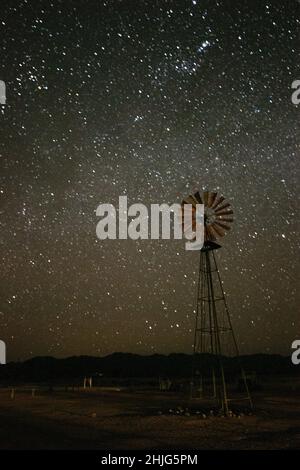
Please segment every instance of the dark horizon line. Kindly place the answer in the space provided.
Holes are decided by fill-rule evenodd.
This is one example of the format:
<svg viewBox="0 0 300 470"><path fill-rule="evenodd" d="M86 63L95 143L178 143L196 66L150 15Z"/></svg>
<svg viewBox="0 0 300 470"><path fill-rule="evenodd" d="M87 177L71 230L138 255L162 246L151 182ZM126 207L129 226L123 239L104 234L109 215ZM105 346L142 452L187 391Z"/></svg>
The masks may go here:
<svg viewBox="0 0 300 470"><path fill-rule="evenodd" d="M159 353L143 354L137 353L116 351L102 356L98 355L93 355L85 354L73 355L61 357L57 357L52 355L39 355L30 357L26 359L20 359L12 360L8 361L5 365L17 363L23 363L38 359L53 359L58 361L71 359L76 358L103 359L118 355L123 356L134 356L146 358L147 357L155 357L160 356L164 357L175 356L190 356L192 359L193 353L176 352L166 353ZM274 353L256 352L258 353L253 353L234 355L230 356L223 354L220 356L233 359L238 357L242 358L244 357L267 356L273 356L285 358L289 358L291 356L278 353ZM212 353L207 352L205 353L197 353L198 355L202 354L208 356L212 356Z"/></svg>

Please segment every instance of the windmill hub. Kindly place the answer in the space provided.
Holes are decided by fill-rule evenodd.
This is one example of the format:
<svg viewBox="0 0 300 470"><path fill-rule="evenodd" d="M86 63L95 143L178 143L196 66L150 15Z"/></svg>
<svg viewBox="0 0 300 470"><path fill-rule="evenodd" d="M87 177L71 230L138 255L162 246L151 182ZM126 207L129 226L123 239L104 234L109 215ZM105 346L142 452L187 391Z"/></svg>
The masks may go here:
<svg viewBox="0 0 300 470"><path fill-rule="evenodd" d="M216 217L215 213L213 209L207 207L205 210L204 215L204 220L206 224L211 224L215 222L216 221Z"/></svg>

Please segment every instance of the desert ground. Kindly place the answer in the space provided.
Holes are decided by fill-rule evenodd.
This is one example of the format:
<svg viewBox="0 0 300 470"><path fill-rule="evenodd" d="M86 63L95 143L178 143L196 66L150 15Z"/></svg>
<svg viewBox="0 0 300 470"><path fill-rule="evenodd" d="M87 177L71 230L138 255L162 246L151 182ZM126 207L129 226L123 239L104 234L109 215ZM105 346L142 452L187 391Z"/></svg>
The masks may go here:
<svg viewBox="0 0 300 470"><path fill-rule="evenodd" d="M232 417L222 417L209 415L207 406L200 400L191 400L186 396L173 392L160 392L156 390L133 390L113 388L69 389L58 387L51 391L36 386L34 395L31 390L35 386L16 387L13 399L10 387L0 389L0 449L159 449L300 449L300 380L282 378L265 385L263 390L253 394L255 408L252 414L237 413Z"/></svg>

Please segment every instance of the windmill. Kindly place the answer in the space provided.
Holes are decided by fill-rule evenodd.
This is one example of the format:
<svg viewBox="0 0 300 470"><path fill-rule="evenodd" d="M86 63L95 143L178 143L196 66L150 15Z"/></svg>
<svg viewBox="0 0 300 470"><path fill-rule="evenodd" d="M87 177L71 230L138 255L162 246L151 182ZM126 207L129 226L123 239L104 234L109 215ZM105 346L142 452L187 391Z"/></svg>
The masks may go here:
<svg viewBox="0 0 300 470"><path fill-rule="evenodd" d="M196 204L204 204L204 242L200 251L198 285L197 290L197 302L193 352L193 372L191 396L210 397L214 399L224 414L229 414L229 402L233 400L228 396L228 380L224 364L226 354L240 356L224 292L215 254L215 250L222 247L217 243L217 239L221 238L230 230L233 219L233 213L230 203L215 192L206 191L201 194L197 191L183 199L181 206L185 214L188 208L183 209L185 205L190 204L189 208L192 212L191 218L192 224L186 231L194 230L198 222L196 218ZM241 366L241 383L245 394L237 399L247 399L252 409L252 402L245 373Z"/></svg>

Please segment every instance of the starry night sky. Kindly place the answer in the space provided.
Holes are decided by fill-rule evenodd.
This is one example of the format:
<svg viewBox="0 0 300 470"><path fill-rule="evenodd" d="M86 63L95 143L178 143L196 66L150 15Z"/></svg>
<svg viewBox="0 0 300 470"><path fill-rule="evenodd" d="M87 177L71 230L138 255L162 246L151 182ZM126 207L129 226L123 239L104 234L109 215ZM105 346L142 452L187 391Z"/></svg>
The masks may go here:
<svg viewBox="0 0 300 470"><path fill-rule="evenodd" d="M197 188L219 191L232 203L235 220L232 231L222 241L222 249L216 253L241 353L263 352L289 354L292 341L300 336L297 287L299 283L299 108L291 103L291 83L299 77L299 3L295 0L278 1L150 0L1 0L0 24L1 32L0 78L7 85L7 104L0 109L0 221L1 227L0 338L6 341L8 360L29 358L34 355L103 355L116 351L147 353L192 352L198 254L184 250L184 241L152 240L98 240L96 236L96 208L101 203L118 204L118 195L127 195L129 203L174 203Z"/></svg>

